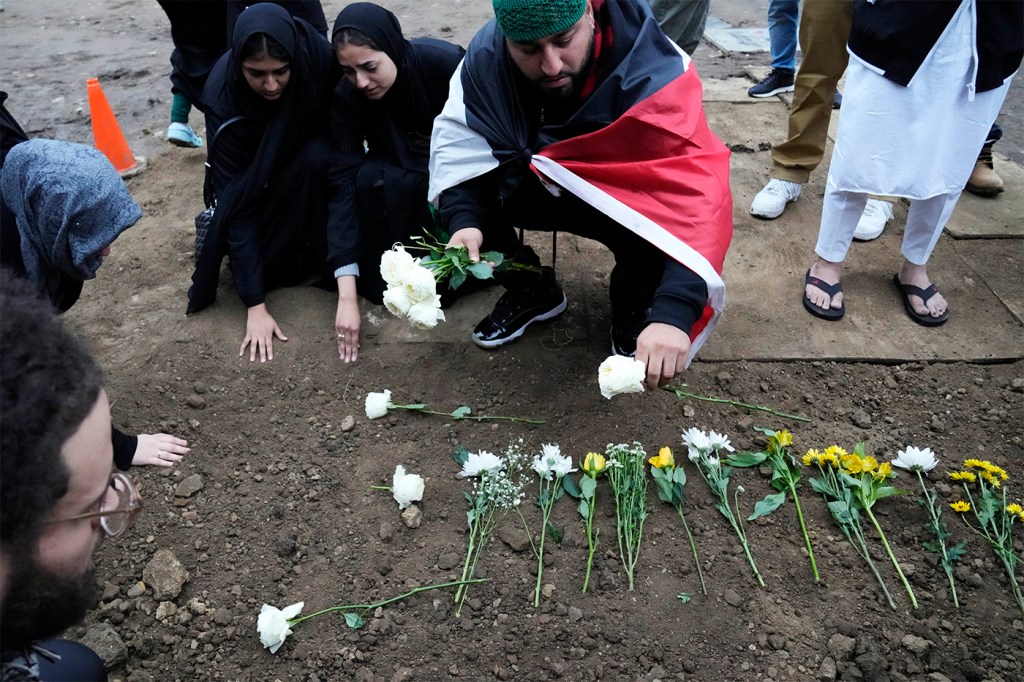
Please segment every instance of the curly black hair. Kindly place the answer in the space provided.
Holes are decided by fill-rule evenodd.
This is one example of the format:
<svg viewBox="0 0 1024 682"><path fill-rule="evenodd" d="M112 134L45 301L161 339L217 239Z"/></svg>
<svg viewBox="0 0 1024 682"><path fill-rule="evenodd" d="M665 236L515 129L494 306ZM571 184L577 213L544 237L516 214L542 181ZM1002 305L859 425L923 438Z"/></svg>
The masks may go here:
<svg viewBox="0 0 1024 682"><path fill-rule="evenodd" d="M6 552L15 557L31 551L38 537L41 523L68 489L70 474L62 458L61 447L91 412L102 386L102 372L81 342L65 329L49 302L42 299L30 283L7 268L0 270L0 460L0 542Z"/></svg>

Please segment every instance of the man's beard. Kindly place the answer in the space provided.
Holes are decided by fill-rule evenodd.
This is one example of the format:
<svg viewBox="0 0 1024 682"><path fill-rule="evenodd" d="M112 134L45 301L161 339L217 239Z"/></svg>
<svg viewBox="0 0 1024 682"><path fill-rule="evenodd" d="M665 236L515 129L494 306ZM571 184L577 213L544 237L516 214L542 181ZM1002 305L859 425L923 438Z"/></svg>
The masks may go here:
<svg viewBox="0 0 1024 682"><path fill-rule="evenodd" d="M34 560L20 561L10 576L7 593L0 611L0 640L5 650L23 648L32 642L54 637L73 625L80 623L86 614L97 602L96 572L93 566L81 574L69 577L56 575L40 568Z"/></svg>
<svg viewBox="0 0 1024 682"><path fill-rule="evenodd" d="M557 106L575 102L579 97L588 76L589 76L594 58L594 39L591 35L588 47L586 59L577 72L569 74L570 82L561 88L553 89L545 87L538 81L536 84L541 93L542 97L548 104Z"/></svg>

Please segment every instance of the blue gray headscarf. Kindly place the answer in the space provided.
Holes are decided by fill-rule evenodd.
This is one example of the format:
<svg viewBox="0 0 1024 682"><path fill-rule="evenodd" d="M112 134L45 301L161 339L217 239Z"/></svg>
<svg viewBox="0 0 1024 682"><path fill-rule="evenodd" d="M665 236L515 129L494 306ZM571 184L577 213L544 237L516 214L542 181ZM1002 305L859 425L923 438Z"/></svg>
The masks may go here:
<svg viewBox="0 0 1024 682"><path fill-rule="evenodd" d="M0 176L0 188L4 200L15 215L21 242L21 252L27 277L45 292L54 288L63 276L78 281L93 279L102 260L100 252L140 219L142 212L111 163L96 149L79 144L42 139L33 139L17 145L9 151Z"/></svg>

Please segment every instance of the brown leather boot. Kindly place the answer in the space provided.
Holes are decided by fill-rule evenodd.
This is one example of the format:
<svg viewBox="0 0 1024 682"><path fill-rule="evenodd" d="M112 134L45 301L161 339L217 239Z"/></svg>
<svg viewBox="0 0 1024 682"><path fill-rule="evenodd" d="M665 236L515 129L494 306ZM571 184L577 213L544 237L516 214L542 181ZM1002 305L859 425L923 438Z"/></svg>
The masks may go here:
<svg viewBox="0 0 1024 682"><path fill-rule="evenodd" d="M979 196L989 197L994 196L1004 191L1002 179L994 172L992 152L993 143L986 143L981 150L972 173L966 184L967 191Z"/></svg>

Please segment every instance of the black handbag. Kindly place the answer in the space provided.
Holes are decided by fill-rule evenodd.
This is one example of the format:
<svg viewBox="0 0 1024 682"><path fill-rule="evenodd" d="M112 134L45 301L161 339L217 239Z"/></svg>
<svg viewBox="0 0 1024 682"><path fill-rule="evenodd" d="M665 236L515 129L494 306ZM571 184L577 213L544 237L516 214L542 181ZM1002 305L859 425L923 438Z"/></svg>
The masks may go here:
<svg viewBox="0 0 1024 682"><path fill-rule="evenodd" d="M208 151L207 160L204 165L205 169L203 193L206 208L195 217L195 225L196 231L195 235L194 260L198 262L214 217L217 204L212 181L212 169L210 164L216 139L226 126L243 118L243 116L234 116L220 125L208 141Z"/></svg>

